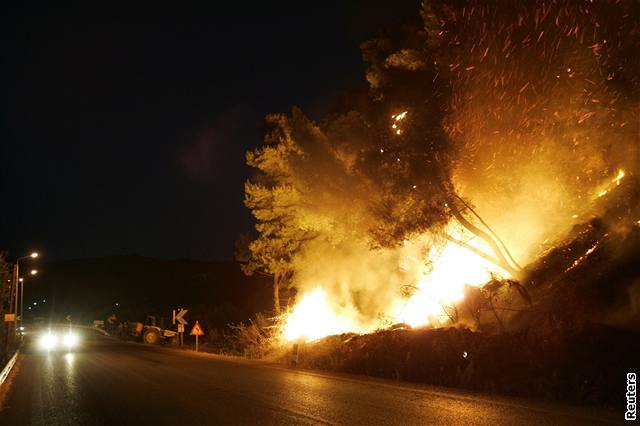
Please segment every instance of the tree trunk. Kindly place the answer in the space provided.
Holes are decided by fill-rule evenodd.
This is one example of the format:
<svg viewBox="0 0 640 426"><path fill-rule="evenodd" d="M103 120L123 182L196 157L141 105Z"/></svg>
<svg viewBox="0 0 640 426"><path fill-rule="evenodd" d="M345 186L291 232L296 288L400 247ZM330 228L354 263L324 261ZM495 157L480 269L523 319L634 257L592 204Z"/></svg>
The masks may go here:
<svg viewBox="0 0 640 426"><path fill-rule="evenodd" d="M502 251L492 236L477 227L466 219L453 201L449 198L449 207L453 215L463 227L480 238L488 244L494 253L496 257L483 256L484 258L501 267L510 273L516 279L520 278L520 271L512 266L505 257ZM469 248L467 244L462 243L461 245L466 246ZM475 250L477 255L479 250Z"/></svg>
<svg viewBox="0 0 640 426"><path fill-rule="evenodd" d="M454 193L453 195L482 223L493 237L499 243L511 262L512 265L518 270L522 270L521 266L517 263L504 243L500 238L482 218L463 198L458 195Z"/></svg>
<svg viewBox="0 0 640 426"><path fill-rule="evenodd" d="M277 316L278 315L280 314L280 297L279 293L280 287L280 277L278 273L273 274L273 294L274 310Z"/></svg>

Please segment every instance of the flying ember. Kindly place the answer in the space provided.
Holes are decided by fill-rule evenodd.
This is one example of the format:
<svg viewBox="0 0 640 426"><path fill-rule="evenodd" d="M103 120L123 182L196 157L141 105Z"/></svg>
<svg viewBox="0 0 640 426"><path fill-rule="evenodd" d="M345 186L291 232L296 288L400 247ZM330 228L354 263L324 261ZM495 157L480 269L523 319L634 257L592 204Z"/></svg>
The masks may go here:
<svg viewBox="0 0 640 426"><path fill-rule="evenodd" d="M605 195L610 192L614 188L620 185L621 180L625 177L625 170L620 169L614 178L607 182L598 190L597 197L601 197Z"/></svg>

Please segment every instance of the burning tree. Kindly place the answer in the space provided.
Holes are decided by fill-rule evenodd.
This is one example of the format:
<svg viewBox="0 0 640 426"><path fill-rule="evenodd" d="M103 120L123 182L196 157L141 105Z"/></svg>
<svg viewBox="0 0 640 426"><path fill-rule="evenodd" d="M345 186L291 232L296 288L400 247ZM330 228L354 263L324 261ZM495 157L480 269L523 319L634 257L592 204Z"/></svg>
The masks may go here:
<svg viewBox="0 0 640 426"><path fill-rule="evenodd" d="M589 216L605 182L623 170L635 172L638 164L639 58L628 53L640 44L639 7L635 2L575 2L569 0L554 2L424 2L421 11L424 27L403 26L362 45L372 97L369 103L355 111L331 115L314 124L295 108L291 116L271 116L265 145L248 154L248 163L263 172L246 186L246 203L256 218L259 238L250 244L255 266L274 274L274 296L283 276L337 316L349 317L330 332L372 328L370 319L381 313L403 320L397 311L416 310L420 319L439 312L437 306L461 299L464 284L479 286L498 275L518 280L523 274L518 261L528 262L580 220ZM397 289L408 284L419 290L409 301L398 302ZM526 297L526 292L514 280L510 282ZM315 287L329 294L326 298Z"/></svg>
<svg viewBox="0 0 640 426"><path fill-rule="evenodd" d="M618 169L636 168L637 150L630 153L638 134L638 58L630 53L638 43L638 3L626 2L491 2L424 2L421 11L424 28L404 27L362 45L365 59L370 63L367 79L382 111L401 107L410 114L392 125L395 135L384 148L383 167L397 161L401 176L391 176L393 195L401 205L410 197L412 204L438 210L441 226L450 216L489 245L491 260L517 278L519 267L503 243L460 196L470 197L492 224L510 221L516 226L501 226L515 247L540 242L567 228L571 216L583 216L590 208L594 188ZM392 201L384 220L392 229L382 228L379 239L395 243L406 234L432 226L434 222L422 219L399 221ZM526 258L528 247L517 251Z"/></svg>

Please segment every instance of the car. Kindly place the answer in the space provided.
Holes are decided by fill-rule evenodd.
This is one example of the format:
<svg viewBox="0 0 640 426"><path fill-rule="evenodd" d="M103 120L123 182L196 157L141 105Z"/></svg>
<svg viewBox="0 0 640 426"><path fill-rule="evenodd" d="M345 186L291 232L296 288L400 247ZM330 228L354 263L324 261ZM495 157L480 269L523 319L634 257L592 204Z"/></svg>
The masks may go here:
<svg viewBox="0 0 640 426"><path fill-rule="evenodd" d="M25 344L29 350L45 352L60 351L64 351L69 352L77 349L81 342L82 331L73 326L68 324L50 324L32 328L27 328L23 331L25 339Z"/></svg>

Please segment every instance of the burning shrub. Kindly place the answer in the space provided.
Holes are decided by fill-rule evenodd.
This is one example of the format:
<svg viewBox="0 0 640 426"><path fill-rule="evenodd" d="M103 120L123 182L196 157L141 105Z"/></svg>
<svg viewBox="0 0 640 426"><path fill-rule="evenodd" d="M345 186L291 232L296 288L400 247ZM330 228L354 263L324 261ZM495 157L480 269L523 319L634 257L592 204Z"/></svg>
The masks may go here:
<svg viewBox="0 0 640 426"><path fill-rule="evenodd" d="M275 325L273 319L269 318L261 313L259 313L247 324L242 323L230 326L234 330L233 341L233 347L235 351L249 358L263 358L277 347L279 339L279 330Z"/></svg>

